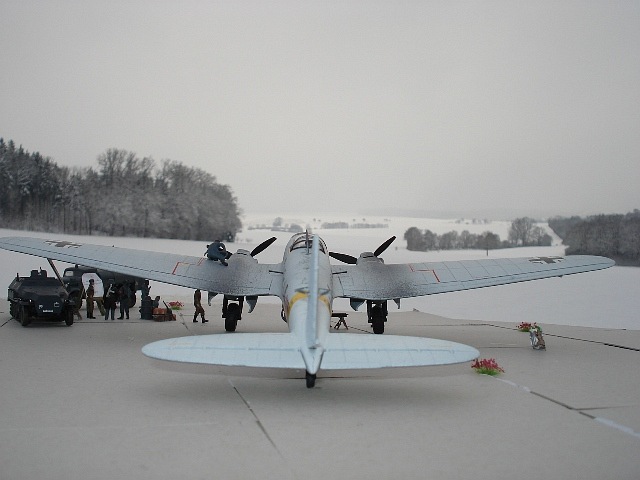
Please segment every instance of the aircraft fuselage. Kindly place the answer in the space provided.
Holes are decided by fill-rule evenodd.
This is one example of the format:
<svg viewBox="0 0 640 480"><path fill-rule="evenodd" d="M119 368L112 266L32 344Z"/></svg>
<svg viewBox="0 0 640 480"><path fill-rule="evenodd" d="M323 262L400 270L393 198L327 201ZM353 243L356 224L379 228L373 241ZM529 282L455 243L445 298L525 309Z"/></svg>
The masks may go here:
<svg viewBox="0 0 640 480"><path fill-rule="evenodd" d="M318 244L316 260L312 245L314 236L303 233L292 237L285 250L283 261L283 306L284 316L289 326L289 330L300 339L301 351L309 374L315 374L319 367L324 350L323 346L325 338L329 333L330 321L332 310L332 275L327 248L322 239L316 236Z"/></svg>

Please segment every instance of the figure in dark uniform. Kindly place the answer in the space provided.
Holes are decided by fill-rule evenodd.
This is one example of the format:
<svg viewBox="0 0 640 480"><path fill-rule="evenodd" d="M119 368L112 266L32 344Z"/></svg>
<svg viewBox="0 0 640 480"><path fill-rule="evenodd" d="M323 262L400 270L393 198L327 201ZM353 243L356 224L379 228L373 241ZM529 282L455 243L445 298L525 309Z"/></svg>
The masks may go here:
<svg viewBox="0 0 640 480"><path fill-rule="evenodd" d="M226 261L230 256L226 249L225 245L219 240L215 240L212 244L208 245L206 255L210 260L218 261L227 267L228 263Z"/></svg>
<svg viewBox="0 0 640 480"><path fill-rule="evenodd" d="M94 279L89 279L89 286L86 290L86 296L87 304L86 308L87 312L87 319L95 319L94 314L93 316L94 310L94 300L95 294L94 283Z"/></svg>

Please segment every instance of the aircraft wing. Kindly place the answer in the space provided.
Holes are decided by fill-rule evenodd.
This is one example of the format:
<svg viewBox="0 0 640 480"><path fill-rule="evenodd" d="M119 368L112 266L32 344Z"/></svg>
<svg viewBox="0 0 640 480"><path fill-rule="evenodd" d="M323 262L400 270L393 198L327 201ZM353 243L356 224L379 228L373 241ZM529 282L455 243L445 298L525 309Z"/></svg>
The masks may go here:
<svg viewBox="0 0 640 480"><path fill-rule="evenodd" d="M385 264L377 260L360 262L356 265L332 265L334 296L368 300L388 300L486 287L573 274L603 269L613 266L615 262L605 257L580 255L575 256L490 259L399 264Z"/></svg>
<svg viewBox="0 0 640 480"><path fill-rule="evenodd" d="M260 264L247 253L235 253L228 259L228 267L204 257L199 257L95 245L64 241L22 237L0 237L0 248L13 251L89 267L93 267L124 274L195 289L235 296L281 295L282 271L280 264Z"/></svg>

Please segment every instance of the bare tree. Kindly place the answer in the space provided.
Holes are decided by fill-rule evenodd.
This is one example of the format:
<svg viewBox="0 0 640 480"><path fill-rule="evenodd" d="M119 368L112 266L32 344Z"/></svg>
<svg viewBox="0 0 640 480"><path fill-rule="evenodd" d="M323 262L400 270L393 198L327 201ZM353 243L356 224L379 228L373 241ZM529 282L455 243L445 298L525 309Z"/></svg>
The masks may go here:
<svg viewBox="0 0 640 480"><path fill-rule="evenodd" d="M509 231L509 239L513 244L525 246L530 245L534 226L535 226L535 221L528 217L522 217L514 220Z"/></svg>

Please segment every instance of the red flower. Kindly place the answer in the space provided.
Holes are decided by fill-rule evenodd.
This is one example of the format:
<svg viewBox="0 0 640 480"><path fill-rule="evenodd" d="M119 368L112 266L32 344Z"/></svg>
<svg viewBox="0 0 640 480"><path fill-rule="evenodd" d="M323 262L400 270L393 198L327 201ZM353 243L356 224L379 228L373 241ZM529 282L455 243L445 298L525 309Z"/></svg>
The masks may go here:
<svg viewBox="0 0 640 480"><path fill-rule="evenodd" d="M504 373L504 369L500 367L495 359L491 358L492 359L476 359L470 367L474 368L478 373L492 375L496 375L499 373Z"/></svg>

